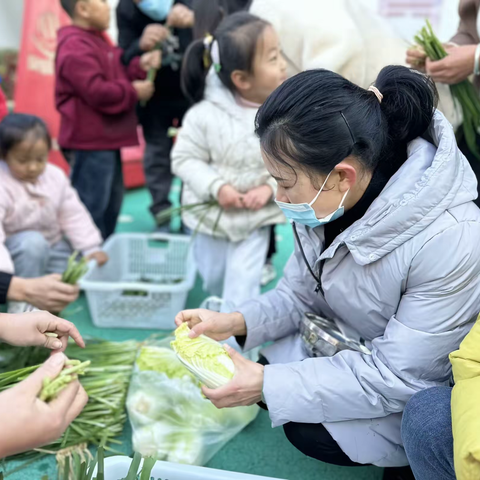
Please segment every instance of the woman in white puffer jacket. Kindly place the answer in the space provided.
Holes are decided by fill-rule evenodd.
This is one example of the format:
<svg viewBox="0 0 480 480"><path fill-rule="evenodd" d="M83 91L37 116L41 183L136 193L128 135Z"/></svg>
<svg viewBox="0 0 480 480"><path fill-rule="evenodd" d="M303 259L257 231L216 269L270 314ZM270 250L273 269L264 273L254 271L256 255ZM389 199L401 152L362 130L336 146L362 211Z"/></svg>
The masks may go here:
<svg viewBox="0 0 480 480"><path fill-rule="evenodd" d="M172 171L184 181L183 206L217 200L218 206L185 211L182 218L187 227L197 232L194 242L195 259L204 283L204 289L211 294L220 296L232 305L237 305L260 294L260 279L269 243L270 231L269 226L283 222L284 218L273 200L277 185L265 168L262 160L259 141L254 132L254 121L258 109L272 91L286 79L286 63L281 55L278 37L270 24L247 13L239 13L226 18L220 25L214 37L193 43L187 53L182 74L185 93L195 104L187 113L172 154Z"/></svg>

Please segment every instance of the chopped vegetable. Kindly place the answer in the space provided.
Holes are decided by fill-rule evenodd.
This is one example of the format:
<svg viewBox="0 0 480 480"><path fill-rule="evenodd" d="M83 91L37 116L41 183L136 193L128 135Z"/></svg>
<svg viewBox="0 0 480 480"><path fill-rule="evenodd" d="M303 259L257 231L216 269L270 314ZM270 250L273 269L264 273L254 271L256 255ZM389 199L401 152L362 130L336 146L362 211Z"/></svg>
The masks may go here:
<svg viewBox="0 0 480 480"><path fill-rule="evenodd" d="M183 323L175 332L176 339L170 343L176 353L179 359L185 366L192 373L203 383L210 388L217 388L231 382L235 372L235 367L232 360L220 343L204 335L192 339L188 335L190 330L187 324Z"/></svg>

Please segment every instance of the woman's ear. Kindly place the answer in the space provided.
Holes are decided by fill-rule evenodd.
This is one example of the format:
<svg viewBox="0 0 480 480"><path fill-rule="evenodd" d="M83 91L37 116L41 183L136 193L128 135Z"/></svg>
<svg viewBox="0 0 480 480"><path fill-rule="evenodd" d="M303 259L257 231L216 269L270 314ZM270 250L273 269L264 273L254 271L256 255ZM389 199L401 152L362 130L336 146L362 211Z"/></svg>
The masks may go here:
<svg viewBox="0 0 480 480"><path fill-rule="evenodd" d="M252 87L251 77L247 72L240 70L236 70L231 73L231 80L236 89L242 97L244 93L248 93Z"/></svg>
<svg viewBox="0 0 480 480"><path fill-rule="evenodd" d="M344 193L353 188L357 180L357 172L355 168L349 163L344 161L338 164L335 169L338 175L338 188L341 193Z"/></svg>

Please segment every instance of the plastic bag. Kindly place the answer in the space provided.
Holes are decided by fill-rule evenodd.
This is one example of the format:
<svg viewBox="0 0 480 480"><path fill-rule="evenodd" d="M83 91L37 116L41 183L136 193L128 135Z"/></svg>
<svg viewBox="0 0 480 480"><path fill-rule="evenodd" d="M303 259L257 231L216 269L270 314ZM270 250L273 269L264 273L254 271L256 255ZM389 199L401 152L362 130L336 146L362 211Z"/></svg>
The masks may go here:
<svg viewBox="0 0 480 480"><path fill-rule="evenodd" d="M200 466L205 464L232 438L257 417L258 406L232 408L219 410L202 394L199 383L180 362L170 347L170 342L174 337L169 338L146 344L140 351L134 371L127 400L127 407L133 432L133 449L146 457L154 457L159 460Z"/></svg>

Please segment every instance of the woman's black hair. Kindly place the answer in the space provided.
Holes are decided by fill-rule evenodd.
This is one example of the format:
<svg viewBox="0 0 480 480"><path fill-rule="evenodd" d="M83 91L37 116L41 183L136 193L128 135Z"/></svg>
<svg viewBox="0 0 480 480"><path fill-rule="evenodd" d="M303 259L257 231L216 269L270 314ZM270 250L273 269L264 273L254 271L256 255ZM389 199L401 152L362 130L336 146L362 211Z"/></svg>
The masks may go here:
<svg viewBox="0 0 480 480"><path fill-rule="evenodd" d="M225 17L234 13L242 11L248 11L253 0L196 0L193 5L193 9L195 16L195 24L193 28L193 35L195 40L203 39L207 33L213 33Z"/></svg>
<svg viewBox="0 0 480 480"><path fill-rule="evenodd" d="M375 94L356 85L337 74L327 70L319 69L302 72L289 79L272 94L259 110L256 120L256 133L260 138L263 151L272 159L293 168L292 162L304 169L307 174L315 172L326 176L340 162L352 154L358 159L366 171L373 172L378 166L388 178L407 160L407 143L425 133L431 123L438 100L438 95L434 82L428 77L402 66L386 66L379 74L375 85L384 97L381 104Z"/></svg>
<svg viewBox="0 0 480 480"><path fill-rule="evenodd" d="M1 158L5 159L11 149L22 142L28 137L32 135L34 140L45 140L50 151L52 144L52 140L45 122L40 118L33 115L17 113L11 113L4 118L0 123L0 154Z"/></svg>
<svg viewBox="0 0 480 480"><path fill-rule="evenodd" d="M253 73L253 66L258 43L269 23L246 12L238 12L224 18L213 34L214 40L218 43L220 60L218 75L223 84L231 91L236 91L230 75L236 70ZM186 51L182 68L181 83L183 92L192 103L197 103L203 99L207 74L212 63L211 52L211 46L205 47L203 38L193 42Z"/></svg>

